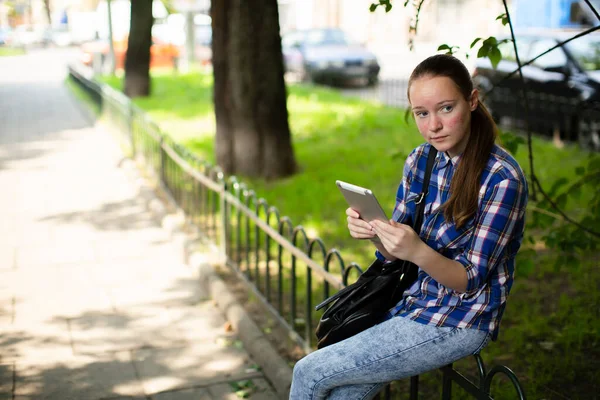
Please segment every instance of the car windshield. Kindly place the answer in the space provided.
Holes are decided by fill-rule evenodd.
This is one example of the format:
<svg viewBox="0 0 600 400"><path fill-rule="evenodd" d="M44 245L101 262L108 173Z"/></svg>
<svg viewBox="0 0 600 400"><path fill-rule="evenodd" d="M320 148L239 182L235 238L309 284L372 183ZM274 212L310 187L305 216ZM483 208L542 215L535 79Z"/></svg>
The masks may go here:
<svg viewBox="0 0 600 400"><path fill-rule="evenodd" d="M349 41L343 32L338 30L320 30L318 31L311 31L306 34L306 38L305 40L307 45L312 46L337 45L345 45L349 44Z"/></svg>
<svg viewBox="0 0 600 400"><path fill-rule="evenodd" d="M589 71L596 71L600 70L600 37L595 37L591 38L585 36L570 42L566 45L575 59L584 70Z"/></svg>

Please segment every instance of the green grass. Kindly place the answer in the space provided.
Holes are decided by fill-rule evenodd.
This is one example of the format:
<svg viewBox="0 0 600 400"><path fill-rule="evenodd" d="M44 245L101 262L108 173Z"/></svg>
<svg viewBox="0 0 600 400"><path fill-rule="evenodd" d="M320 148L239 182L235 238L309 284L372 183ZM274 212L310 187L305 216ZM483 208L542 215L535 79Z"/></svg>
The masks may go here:
<svg viewBox="0 0 600 400"><path fill-rule="evenodd" d="M23 55L27 52L25 50L21 48L17 48L2 46L0 46L0 57L7 56L14 56Z"/></svg>
<svg viewBox="0 0 600 400"><path fill-rule="evenodd" d="M321 237L328 247L339 248L347 263L354 261L365 267L373 257L373 249L370 243L353 240L347 233L344 211L347 205L333 182L337 179L346 180L372 189L389 213L394 205L395 193L406 155L422 141L412 121L405 122L403 111L340 96L335 90L291 85L288 89L288 106L295 153L300 167L298 175L276 182L244 179L262 197L297 224L302 224L311 237ZM516 280L504 317L499 340L482 352L490 367L495 363L503 363L514 369L522 380L529 398L588 398L600 390L599 340L600 322L600 279L598 254L587 255L577 269L572 265L555 266L556 255L546 250L530 250L519 255ZM200 157L213 162L215 125L212 102L212 77L200 74L182 75L168 73L153 76L152 97L135 100L167 134L190 149ZM534 138L535 172L546 189L560 178L575 179L575 167L585 165L588 157L577 146L569 145L564 149L557 149L547 140ZM584 209L592 194L589 189L581 197L567 204L567 210L573 215ZM525 170L529 171L528 154L524 145L514 154ZM456 363L467 374L476 371L472 359ZM438 380L434 372L424 377L429 384L422 387L430 392ZM497 398L514 398L510 389L500 389ZM121 79L112 77L104 81L120 89ZM457 398L464 397L456 390ZM518 269L526 263L530 267Z"/></svg>

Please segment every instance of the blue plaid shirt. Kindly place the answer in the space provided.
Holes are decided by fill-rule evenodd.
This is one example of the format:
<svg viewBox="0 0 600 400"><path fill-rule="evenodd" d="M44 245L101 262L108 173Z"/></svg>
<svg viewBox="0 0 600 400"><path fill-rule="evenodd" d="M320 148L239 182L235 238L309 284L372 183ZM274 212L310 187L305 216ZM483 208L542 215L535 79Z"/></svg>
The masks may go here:
<svg viewBox="0 0 600 400"><path fill-rule="evenodd" d="M397 314L425 324L463 328L475 328L496 334L503 308L512 285L515 266L515 257L523 239L525 210L527 201L527 183L523 172L514 158L500 146L494 146L488 162L482 175L478 210L475 216L458 230L453 223L446 221L439 207L449 198L450 183L460 156L451 159L443 152L438 153L433 168L424 213L424 220L420 235L422 240L441 254L464 265L468 280L466 293L458 293L440 284L423 270L419 269L418 278L412 286L405 291L403 298L387 315L388 319ZM393 219L401 223L412 224L415 213L415 198L421 193L427 157L431 145L423 144L414 150L408 157L404 167L403 178L398 190L396 206L393 213ZM384 259L377 251L377 258Z"/></svg>

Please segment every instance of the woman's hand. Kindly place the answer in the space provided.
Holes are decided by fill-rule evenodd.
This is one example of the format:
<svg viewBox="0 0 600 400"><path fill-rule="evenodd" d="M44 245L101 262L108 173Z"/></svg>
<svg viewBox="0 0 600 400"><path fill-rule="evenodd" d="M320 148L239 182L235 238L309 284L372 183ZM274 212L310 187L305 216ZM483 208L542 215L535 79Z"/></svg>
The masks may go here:
<svg viewBox="0 0 600 400"><path fill-rule="evenodd" d="M348 228L352 237L358 239L374 239L376 235L371 225L365 221L361 219L359 213L351 208L347 208L346 212L348 224Z"/></svg>
<svg viewBox="0 0 600 400"><path fill-rule="evenodd" d="M408 225L403 224L390 220L389 223L378 221L371 221L370 224L373 228L375 233L379 238L382 244L388 253L397 258L413 262L424 243L412 228Z"/></svg>

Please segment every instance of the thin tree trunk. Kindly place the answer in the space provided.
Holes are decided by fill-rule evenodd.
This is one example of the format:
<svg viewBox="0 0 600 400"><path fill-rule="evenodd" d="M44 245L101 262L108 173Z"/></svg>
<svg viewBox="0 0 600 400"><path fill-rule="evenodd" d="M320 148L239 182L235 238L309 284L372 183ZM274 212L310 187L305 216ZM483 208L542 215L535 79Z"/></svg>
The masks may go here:
<svg viewBox="0 0 600 400"><path fill-rule="evenodd" d="M218 163L226 173L273 179L293 174L297 169L291 141L286 102L286 91L283 75L283 63L277 4L277 0L257 0L250 2L243 0L213 0L211 6L213 21L213 51L215 112L217 124L216 153Z"/></svg>
<svg viewBox="0 0 600 400"><path fill-rule="evenodd" d="M52 25L51 14L50 0L44 0L45 9L47 18L48 19L48 23L50 26Z"/></svg>
<svg viewBox="0 0 600 400"><path fill-rule="evenodd" d="M146 96L150 95L150 62L151 32L153 23L152 6L152 0L131 0L131 22L125 62L125 80L124 91L126 95L132 98Z"/></svg>

